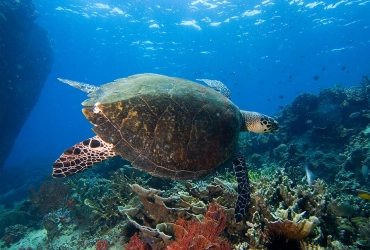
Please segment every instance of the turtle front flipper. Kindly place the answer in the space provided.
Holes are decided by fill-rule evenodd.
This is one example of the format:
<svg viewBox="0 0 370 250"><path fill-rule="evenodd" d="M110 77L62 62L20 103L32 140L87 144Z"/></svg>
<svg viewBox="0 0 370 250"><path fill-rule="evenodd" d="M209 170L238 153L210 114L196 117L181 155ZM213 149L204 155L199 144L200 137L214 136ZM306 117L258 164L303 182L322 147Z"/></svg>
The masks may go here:
<svg viewBox="0 0 370 250"><path fill-rule="evenodd" d="M236 178L238 185L238 194L237 201L235 207L235 215L234 215L236 222L240 222L243 218L246 213L248 212L250 199L250 187L249 182L248 171L246 165L244 156L239 152L237 157L233 162L233 167L235 172Z"/></svg>
<svg viewBox="0 0 370 250"><path fill-rule="evenodd" d="M98 136L93 137L78 143L70 148L64 151L62 155L54 162L53 167L53 171L52 176L57 178L60 177L66 177L73 174L84 171L96 164L103 161L113 157L117 154L112 150L113 145L105 142Z"/></svg>

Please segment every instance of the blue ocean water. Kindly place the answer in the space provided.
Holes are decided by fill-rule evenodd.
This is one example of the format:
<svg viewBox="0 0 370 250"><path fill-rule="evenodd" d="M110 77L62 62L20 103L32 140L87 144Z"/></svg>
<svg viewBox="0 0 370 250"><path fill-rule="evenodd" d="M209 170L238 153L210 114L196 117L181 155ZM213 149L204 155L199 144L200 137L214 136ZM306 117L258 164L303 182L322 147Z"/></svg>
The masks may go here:
<svg viewBox="0 0 370 250"><path fill-rule="evenodd" d="M54 64L38 102L20 133L6 164L5 168L20 165L30 165L45 173L51 172L51 165L64 149L92 135L91 126L81 113L81 102L86 98L86 94L56 81L58 77L99 85L129 75L147 72L157 73L194 80L198 78L216 79L225 83L232 91L232 100L242 109L253 110L271 115L279 111L279 107L289 104L298 94L306 92L316 93L322 88L333 87L338 84L345 86L357 85L362 76L369 73L370 58L370 1L365 0L353 1L304 1L300 0L282 1L214 1L208 0L182 1L87 1L71 0L55 1L35 0L35 7L39 14L38 23L47 30L54 43Z"/></svg>

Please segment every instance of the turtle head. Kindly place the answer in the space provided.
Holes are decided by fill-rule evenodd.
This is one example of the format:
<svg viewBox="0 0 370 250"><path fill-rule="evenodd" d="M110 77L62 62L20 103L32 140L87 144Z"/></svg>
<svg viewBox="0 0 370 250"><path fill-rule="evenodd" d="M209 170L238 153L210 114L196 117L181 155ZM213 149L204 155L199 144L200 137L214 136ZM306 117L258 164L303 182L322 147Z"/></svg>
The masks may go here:
<svg viewBox="0 0 370 250"><path fill-rule="evenodd" d="M279 128L278 122L274 119L270 117L256 112L246 111L241 110L241 113L244 121L244 125L242 127L241 131L245 131L257 133L269 133L276 132L280 129Z"/></svg>

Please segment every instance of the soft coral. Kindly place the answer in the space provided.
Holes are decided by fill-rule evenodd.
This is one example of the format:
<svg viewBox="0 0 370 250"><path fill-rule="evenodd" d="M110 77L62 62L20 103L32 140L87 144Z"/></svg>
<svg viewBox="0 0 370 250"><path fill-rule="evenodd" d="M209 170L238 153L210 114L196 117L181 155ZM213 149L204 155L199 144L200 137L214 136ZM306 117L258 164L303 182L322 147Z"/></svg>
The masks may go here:
<svg viewBox="0 0 370 250"><path fill-rule="evenodd" d="M137 232L130 238L130 241L125 247L126 250L149 250L149 248L147 244L140 239Z"/></svg>
<svg viewBox="0 0 370 250"><path fill-rule="evenodd" d="M213 202L208 208L203 221L197 221L193 219L187 221L183 219L177 220L174 226L174 230L176 241L171 244L167 247L167 250L192 250L207 249L211 247L214 249L219 249L226 250L231 249L232 245L228 241L222 237L220 235L226 226L226 216L224 210L220 206Z"/></svg>

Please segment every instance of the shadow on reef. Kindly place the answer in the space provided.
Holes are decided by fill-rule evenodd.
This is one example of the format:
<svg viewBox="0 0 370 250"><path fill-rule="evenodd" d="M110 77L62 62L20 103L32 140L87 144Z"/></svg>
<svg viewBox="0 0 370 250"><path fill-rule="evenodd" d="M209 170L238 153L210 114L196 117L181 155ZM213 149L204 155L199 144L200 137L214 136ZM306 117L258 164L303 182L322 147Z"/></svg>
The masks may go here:
<svg viewBox="0 0 370 250"><path fill-rule="evenodd" d="M370 80L365 76L360 87L346 89L340 88L322 90L319 95L302 94L277 115L282 128L280 133L272 135L261 135L245 134L240 137L240 148L248 162L251 196L248 213L241 222L236 223L234 217L234 207L237 197L237 183L232 168L226 167L202 179L190 181L173 181L153 177L132 167L129 163L117 157L101 163L88 171L62 180L48 179L38 188L31 189L29 198L13 207L3 207L0 216L0 224L4 226L0 234L0 247L17 249L28 247L46 249L122 249L164 249L170 250L187 249L370 249L370 242L369 165L370 111ZM314 179L308 168L315 174ZM310 177L309 184L306 176Z"/></svg>
<svg viewBox="0 0 370 250"><path fill-rule="evenodd" d="M53 58L51 43L44 29L34 22L37 17L37 13L34 8L32 0L22 0L18 1L10 0L1 0L0 5L0 76L1 81L0 88L0 92L2 96L0 100L0 107L6 107L1 109L0 116L0 138L2 138L2 142L0 146L0 168L2 167L20 130L37 101L47 76L51 69Z"/></svg>

